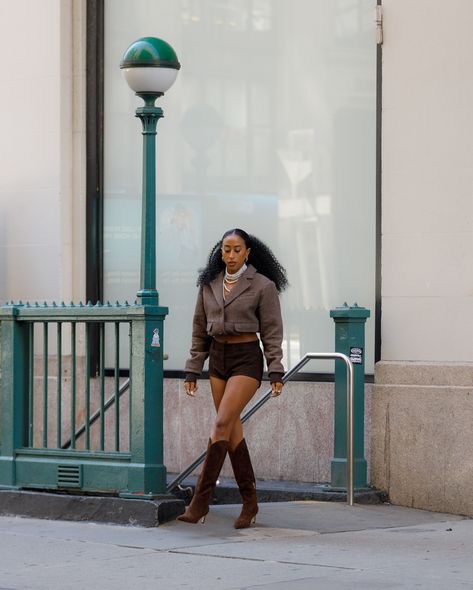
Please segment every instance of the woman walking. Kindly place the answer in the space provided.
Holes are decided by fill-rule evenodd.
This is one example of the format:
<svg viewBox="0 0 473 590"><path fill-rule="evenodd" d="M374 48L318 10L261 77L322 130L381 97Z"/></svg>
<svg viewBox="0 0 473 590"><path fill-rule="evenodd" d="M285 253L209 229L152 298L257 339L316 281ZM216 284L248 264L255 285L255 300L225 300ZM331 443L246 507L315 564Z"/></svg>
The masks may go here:
<svg viewBox="0 0 473 590"><path fill-rule="evenodd" d="M190 356L185 367L186 375L185 386L187 395L194 397L197 390L197 380L208 356L211 390L217 414L210 436L206 458L190 504L178 520L195 523L199 520L205 521L214 487L228 451L243 503L241 514L235 522L235 528L247 528L255 520L258 509L256 498L255 478L240 419L241 412L254 395L261 383L263 372L263 357L257 333L260 335L272 390L272 397L280 395L283 385L282 344L283 330L278 293L284 290L288 284L285 271L268 247L259 240L240 229L233 229L226 232L210 253L206 267L200 272L197 283L200 287L194 315Z"/></svg>

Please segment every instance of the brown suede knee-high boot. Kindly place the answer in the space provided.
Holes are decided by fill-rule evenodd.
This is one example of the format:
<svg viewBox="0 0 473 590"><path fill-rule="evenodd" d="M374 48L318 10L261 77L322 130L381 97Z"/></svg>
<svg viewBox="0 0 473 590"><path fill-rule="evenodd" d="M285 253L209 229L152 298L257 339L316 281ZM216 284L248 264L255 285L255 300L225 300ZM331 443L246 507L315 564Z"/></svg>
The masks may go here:
<svg viewBox="0 0 473 590"><path fill-rule="evenodd" d="M247 445L244 438L233 451L229 451L229 454L235 477L243 500L243 504L241 513L234 523L235 529L248 528L252 522L255 522L258 510L255 477Z"/></svg>
<svg viewBox="0 0 473 590"><path fill-rule="evenodd" d="M213 443L209 440L205 461L196 485L194 494L192 499L184 514L180 515L177 519L189 523L195 523L201 519L203 523L209 510L209 502L219 474L222 468L228 449L228 441L224 440L220 440Z"/></svg>

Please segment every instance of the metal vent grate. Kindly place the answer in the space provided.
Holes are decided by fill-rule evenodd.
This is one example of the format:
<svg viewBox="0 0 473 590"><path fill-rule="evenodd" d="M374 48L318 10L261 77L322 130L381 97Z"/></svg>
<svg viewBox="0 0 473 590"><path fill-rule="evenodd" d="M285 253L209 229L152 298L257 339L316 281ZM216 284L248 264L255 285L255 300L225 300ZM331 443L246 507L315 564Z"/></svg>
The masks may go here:
<svg viewBox="0 0 473 590"><path fill-rule="evenodd" d="M57 481L58 487L77 488L82 488L82 472L81 465L58 465L57 472Z"/></svg>

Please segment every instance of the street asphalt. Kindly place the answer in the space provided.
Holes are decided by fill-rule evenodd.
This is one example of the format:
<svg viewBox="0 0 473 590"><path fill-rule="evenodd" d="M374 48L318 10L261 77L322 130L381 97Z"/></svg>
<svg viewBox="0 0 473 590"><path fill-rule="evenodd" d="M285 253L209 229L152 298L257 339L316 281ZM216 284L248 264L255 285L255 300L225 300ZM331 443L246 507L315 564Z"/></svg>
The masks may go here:
<svg viewBox="0 0 473 590"><path fill-rule="evenodd" d="M438 590L473 589L473 520L457 516L397 507L386 504L348 506L344 504L309 501L261 504L256 527L238 531L233 528L233 521L240 508L235 505L213 505L205 524L192 525L174 522L151 528L6 517L0 517L0 590L61 590L85 588L92 590L150 589L165 590L182 589L201 590L348 590L421 589Z"/></svg>

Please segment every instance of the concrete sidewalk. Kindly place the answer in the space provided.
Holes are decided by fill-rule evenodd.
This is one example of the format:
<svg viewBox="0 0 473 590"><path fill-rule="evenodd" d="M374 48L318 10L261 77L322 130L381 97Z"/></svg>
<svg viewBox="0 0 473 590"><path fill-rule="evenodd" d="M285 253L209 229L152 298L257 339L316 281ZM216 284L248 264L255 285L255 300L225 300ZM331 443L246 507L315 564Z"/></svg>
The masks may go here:
<svg viewBox="0 0 473 590"><path fill-rule="evenodd" d="M231 525L240 507L232 505L213 506L205 524L190 525L174 522L155 528L142 528L4 517L0 518L0 590L49 590L89 588L93 590L117 590L133 588L216 590L256 589L261 590L337 590L401 588L439 590L473 588L473 519L384 505L358 505L352 508L339 503L294 502L261 504L257 527L237 532Z"/></svg>

